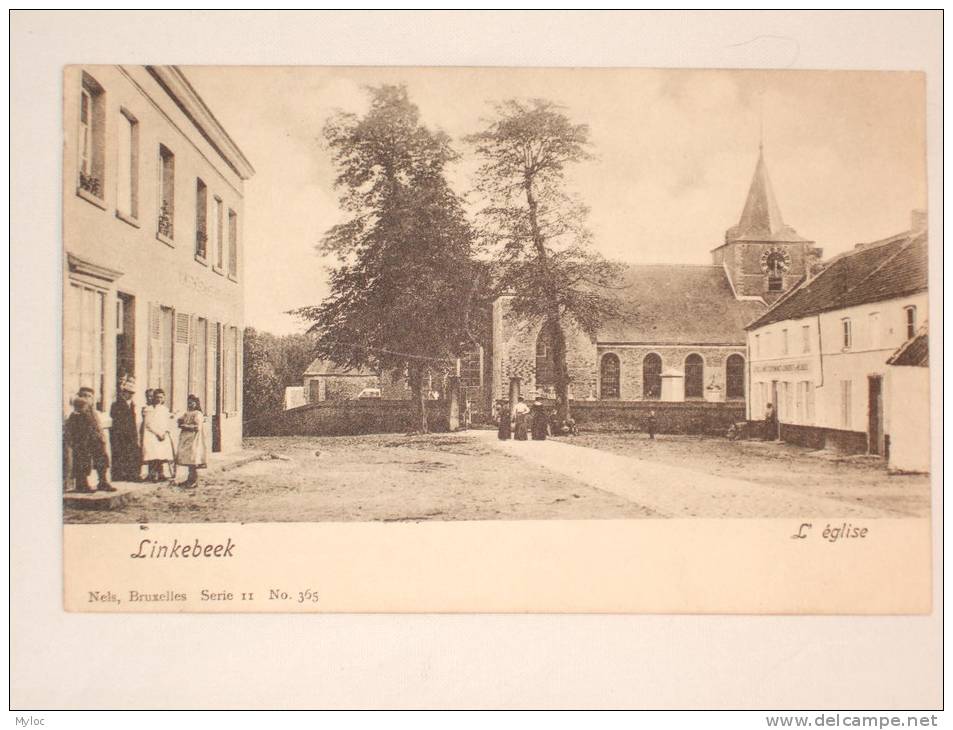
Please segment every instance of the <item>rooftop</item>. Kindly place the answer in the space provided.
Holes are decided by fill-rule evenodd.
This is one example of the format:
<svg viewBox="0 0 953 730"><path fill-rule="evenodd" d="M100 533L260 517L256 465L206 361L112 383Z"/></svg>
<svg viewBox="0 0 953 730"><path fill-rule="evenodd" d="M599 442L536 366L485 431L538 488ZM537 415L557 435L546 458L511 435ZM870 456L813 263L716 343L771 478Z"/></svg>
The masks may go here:
<svg viewBox="0 0 953 730"><path fill-rule="evenodd" d="M745 344L744 325L765 311L763 302L737 300L722 266L706 265L630 265L624 273L621 317L602 326L597 338L598 343L624 343L679 344Z"/></svg>
<svg viewBox="0 0 953 730"><path fill-rule="evenodd" d="M929 351L927 326L926 322L914 336L901 346L887 361L888 365L925 367L929 367Z"/></svg>
<svg viewBox="0 0 953 730"><path fill-rule="evenodd" d="M759 156L744 207L738 224L726 231L725 241L792 242L807 240L797 234L793 228L785 224L775 197L764 159L763 148L759 147Z"/></svg>
<svg viewBox="0 0 953 730"><path fill-rule="evenodd" d="M881 241L860 245L853 250L832 259L818 275L802 282L779 300L764 314L749 324L746 329L753 329L781 321L802 318L820 313L868 303L901 297L927 289L927 239L925 231L909 231Z"/></svg>

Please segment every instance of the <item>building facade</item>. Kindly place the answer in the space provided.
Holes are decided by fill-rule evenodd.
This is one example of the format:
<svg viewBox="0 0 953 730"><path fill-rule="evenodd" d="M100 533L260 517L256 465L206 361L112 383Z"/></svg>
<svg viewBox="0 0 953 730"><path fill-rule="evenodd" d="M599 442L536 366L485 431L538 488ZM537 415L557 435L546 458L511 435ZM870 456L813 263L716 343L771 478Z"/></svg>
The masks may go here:
<svg viewBox="0 0 953 730"><path fill-rule="evenodd" d="M761 149L739 222L725 233L724 243L710 251L711 263L700 265L667 264L627 266L622 284L621 317L603 324L593 338L570 322L564 322L572 398L579 400L637 401L745 401L747 362L745 325L762 314L771 302L804 277L820 256L820 250L782 221ZM553 396L554 382L549 329L544 322L519 321L510 314L510 296L498 297L493 308L493 397L506 398L512 378L517 378L524 393Z"/></svg>
<svg viewBox="0 0 953 730"><path fill-rule="evenodd" d="M244 224L243 185L254 169L179 69L167 66L71 66L64 72L64 392L64 409L80 386L94 387L98 410L107 412L122 379L135 378L137 404L143 404L146 388L163 388L172 412L184 412L188 394L200 396L213 451L239 450L242 436L242 354L244 259L241 240Z"/></svg>
<svg viewBox="0 0 953 730"><path fill-rule="evenodd" d="M412 391L406 377L393 377L392 372L379 373L370 368L363 367L349 368L317 357L302 374L304 403L350 400L356 399L366 388L379 390L381 400L408 400L412 398ZM460 379L462 397L482 410L484 375L484 349L478 345L468 354L452 363L448 363L434 370L426 380L425 389L429 395L443 398L447 395L448 377L457 375Z"/></svg>
<svg viewBox="0 0 953 730"><path fill-rule="evenodd" d="M888 361L887 380L893 393L903 394L898 398L891 398L887 403L887 421L890 425L890 442L888 465L891 470L909 472L927 472L931 470L931 443L930 426L931 422L930 397L929 345L927 327L923 325L916 336L906 342ZM909 407L911 403L921 407Z"/></svg>
<svg viewBox="0 0 953 730"><path fill-rule="evenodd" d="M929 412L929 401L893 381L886 361L915 335L928 318L926 221L915 215L914 229L881 241L858 245L855 249L831 260L816 276L806 279L748 327L750 382L749 419L762 419L768 402L774 404L781 426L781 438L819 448L830 446L849 451L883 455L888 452L896 424L891 421L891 403Z"/></svg>

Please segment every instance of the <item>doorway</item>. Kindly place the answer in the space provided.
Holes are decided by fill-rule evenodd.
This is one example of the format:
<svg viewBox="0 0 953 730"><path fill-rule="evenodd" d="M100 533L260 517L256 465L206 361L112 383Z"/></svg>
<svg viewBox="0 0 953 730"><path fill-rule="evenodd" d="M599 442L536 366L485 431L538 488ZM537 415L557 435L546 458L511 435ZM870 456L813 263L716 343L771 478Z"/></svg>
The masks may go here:
<svg viewBox="0 0 953 730"><path fill-rule="evenodd" d="M870 375L868 379L868 453L874 455L884 455L883 396L882 391L882 375Z"/></svg>
<svg viewBox="0 0 953 730"><path fill-rule="evenodd" d="M211 324L208 356L211 367L209 373L210 378L209 387L210 394L209 411L211 415L212 434L212 452L218 452L222 451L222 401L221 384L222 362L222 327L220 323L215 322Z"/></svg>
<svg viewBox="0 0 953 730"><path fill-rule="evenodd" d="M125 378L134 378L136 374L135 369L135 297L118 291L117 295L116 310L116 393L120 393L120 386Z"/></svg>

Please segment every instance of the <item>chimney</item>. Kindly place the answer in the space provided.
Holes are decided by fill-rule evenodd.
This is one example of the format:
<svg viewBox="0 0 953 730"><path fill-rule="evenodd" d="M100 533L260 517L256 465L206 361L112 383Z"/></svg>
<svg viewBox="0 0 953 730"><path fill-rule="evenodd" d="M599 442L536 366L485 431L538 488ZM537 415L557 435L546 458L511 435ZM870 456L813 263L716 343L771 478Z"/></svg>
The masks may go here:
<svg viewBox="0 0 953 730"><path fill-rule="evenodd" d="M926 231L927 227L927 211L924 209L915 209L911 211L911 231L916 232Z"/></svg>

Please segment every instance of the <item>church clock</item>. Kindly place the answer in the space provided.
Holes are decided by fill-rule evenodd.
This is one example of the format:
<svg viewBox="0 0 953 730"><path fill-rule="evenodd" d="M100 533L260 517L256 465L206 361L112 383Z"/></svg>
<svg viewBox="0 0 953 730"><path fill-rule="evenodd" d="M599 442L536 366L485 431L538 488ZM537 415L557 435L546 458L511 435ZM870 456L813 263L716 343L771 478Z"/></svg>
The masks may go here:
<svg viewBox="0 0 953 730"><path fill-rule="evenodd" d="M762 254L760 261L761 270L770 277L780 277L790 269L791 263L791 256L786 250L778 247L771 247Z"/></svg>

